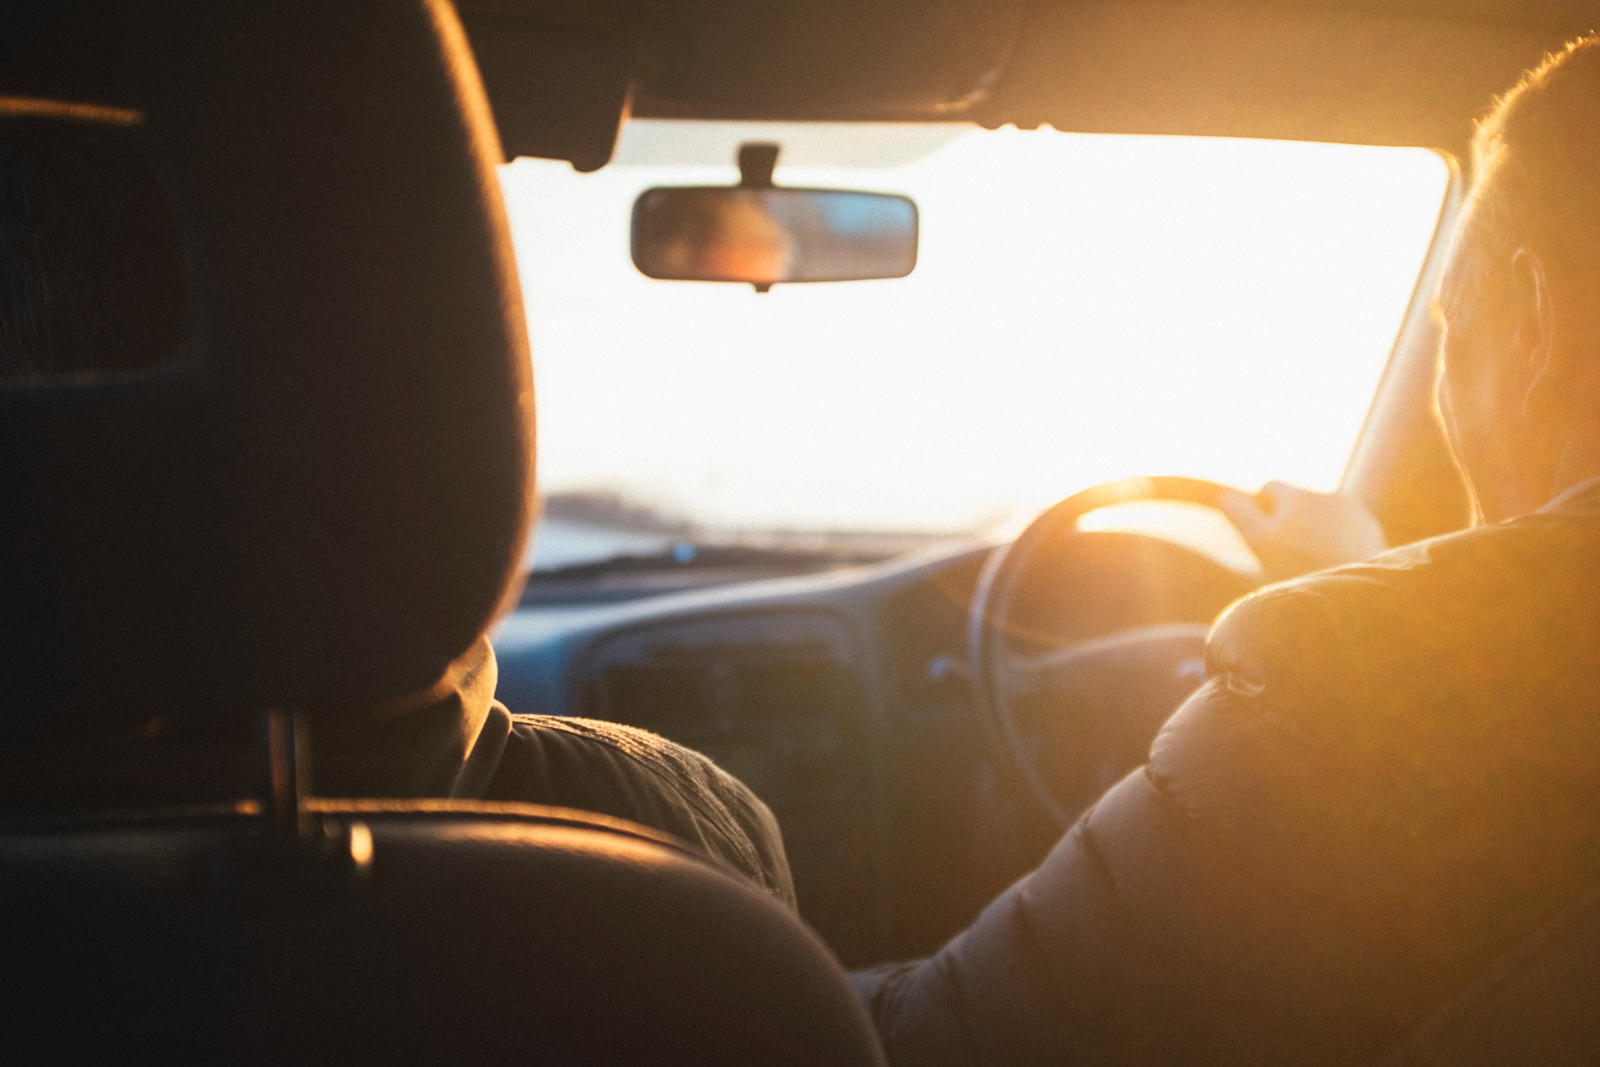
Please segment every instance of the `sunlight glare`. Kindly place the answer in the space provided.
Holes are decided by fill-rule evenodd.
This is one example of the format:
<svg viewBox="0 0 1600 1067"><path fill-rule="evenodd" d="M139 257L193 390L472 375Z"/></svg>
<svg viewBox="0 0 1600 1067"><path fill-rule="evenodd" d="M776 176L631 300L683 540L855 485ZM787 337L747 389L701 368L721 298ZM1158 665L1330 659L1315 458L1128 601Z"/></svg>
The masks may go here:
<svg viewBox="0 0 1600 1067"><path fill-rule="evenodd" d="M779 286L762 295L745 285L648 281L628 261L629 208L640 190L658 184L733 184L732 164L616 165L582 176L563 163L522 159L502 169L533 341L543 490L610 488L714 528L968 530L1031 511L1095 482L1145 474L1186 474L1253 489L1272 477L1323 490L1336 486L1398 328L1433 231L1449 172L1440 157L1423 150L1217 139L1098 136L970 128L913 161L878 168L778 164L778 184L903 192L917 200L922 223L919 266L904 280ZM633 122L623 137L655 135L663 124ZM836 136L871 138L875 127L857 124ZM787 128L770 123L767 136L782 142Z"/></svg>

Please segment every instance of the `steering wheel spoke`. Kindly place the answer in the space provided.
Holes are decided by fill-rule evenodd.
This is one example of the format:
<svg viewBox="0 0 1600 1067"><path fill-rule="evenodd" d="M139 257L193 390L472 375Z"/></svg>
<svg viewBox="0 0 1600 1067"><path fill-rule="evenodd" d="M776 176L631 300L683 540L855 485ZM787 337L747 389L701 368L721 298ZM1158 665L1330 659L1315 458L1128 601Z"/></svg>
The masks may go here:
<svg viewBox="0 0 1600 1067"><path fill-rule="evenodd" d="M1173 645L1188 653L1177 660L1174 670L1182 676L1199 681L1204 679L1203 649L1209 626L1197 623L1180 622L1155 624L1121 630L1087 641L1039 653L1002 652L1001 681L1014 698L1066 693L1080 687L1085 673L1105 670L1108 665L1119 666L1129 660L1143 660L1152 644Z"/></svg>

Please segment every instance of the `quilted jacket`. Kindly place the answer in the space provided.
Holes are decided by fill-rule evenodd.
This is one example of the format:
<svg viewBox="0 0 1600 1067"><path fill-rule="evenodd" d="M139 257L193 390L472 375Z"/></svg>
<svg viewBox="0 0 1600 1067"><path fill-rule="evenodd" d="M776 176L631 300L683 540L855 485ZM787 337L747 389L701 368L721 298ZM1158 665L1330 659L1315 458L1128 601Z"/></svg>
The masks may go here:
<svg viewBox="0 0 1600 1067"><path fill-rule="evenodd" d="M1372 560L1267 588L1235 604L1214 626L1207 647L1208 680L1162 727L1145 765L1115 786L1085 813L1045 859L932 958L857 975L894 1065L1349 1062L1368 1059L1401 1038L1487 965L1600 879L1600 491L1592 490L1540 513L1413 545Z"/></svg>

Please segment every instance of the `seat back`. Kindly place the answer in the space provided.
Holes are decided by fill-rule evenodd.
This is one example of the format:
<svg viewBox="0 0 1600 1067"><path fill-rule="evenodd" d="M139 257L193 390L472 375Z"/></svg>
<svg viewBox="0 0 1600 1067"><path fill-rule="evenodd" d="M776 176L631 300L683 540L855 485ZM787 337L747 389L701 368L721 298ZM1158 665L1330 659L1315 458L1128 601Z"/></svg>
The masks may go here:
<svg viewBox="0 0 1600 1067"><path fill-rule="evenodd" d="M103 812L146 794L118 779L64 815L0 789L0 998L6 1059L36 1062L453 1063L874 1063L879 1053L839 967L797 920L753 886L643 830L575 814L477 805L334 805L297 796L292 723L413 694L437 684L506 603L526 539L532 500L532 396L523 311L495 173L500 151L467 44L447 0L288 0L224 4L201 0L19 0L0 9L0 120L36 124L0 138L0 182L21 174L33 221L6 214L23 201L0 195L0 266L12 272L0 320L0 480L0 741L13 768L37 754L94 767L168 767L185 754L208 760L262 724L260 800L216 811ZM124 206L161 200L173 241L116 245L123 269L99 296L66 286L93 314L93 330L41 296L84 252L49 248L50 234L92 232L95 196L77 197L82 226L51 229L67 185L34 182L6 151L33 143L46 171L132 139L154 175ZM141 247L166 295L148 307L124 294L138 280ZM92 351L99 343L132 348L112 360ZM50 122L73 128L50 143Z"/></svg>
<svg viewBox="0 0 1600 1067"><path fill-rule="evenodd" d="M558 809L448 802L364 805L322 801L309 804L318 819L370 828L371 863L365 875L332 868L296 887L228 855L259 832L254 814L227 812L10 829L0 836L0 970L8 1053L16 1062L310 1064L651 1064L879 1064L870 1023L825 949L779 905L708 862L637 828Z"/></svg>

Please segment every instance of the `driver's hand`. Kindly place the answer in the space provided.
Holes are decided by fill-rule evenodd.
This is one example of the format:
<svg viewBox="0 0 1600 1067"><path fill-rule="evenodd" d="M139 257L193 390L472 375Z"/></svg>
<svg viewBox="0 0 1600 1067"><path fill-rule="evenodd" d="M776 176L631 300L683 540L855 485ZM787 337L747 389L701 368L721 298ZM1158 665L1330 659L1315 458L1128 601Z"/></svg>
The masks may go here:
<svg viewBox="0 0 1600 1067"><path fill-rule="evenodd" d="M1379 520L1360 502L1346 495L1320 493L1276 481L1267 483L1254 497L1233 490L1222 494L1218 504L1259 559L1268 580L1279 581L1336 565L1368 559L1388 548Z"/></svg>

